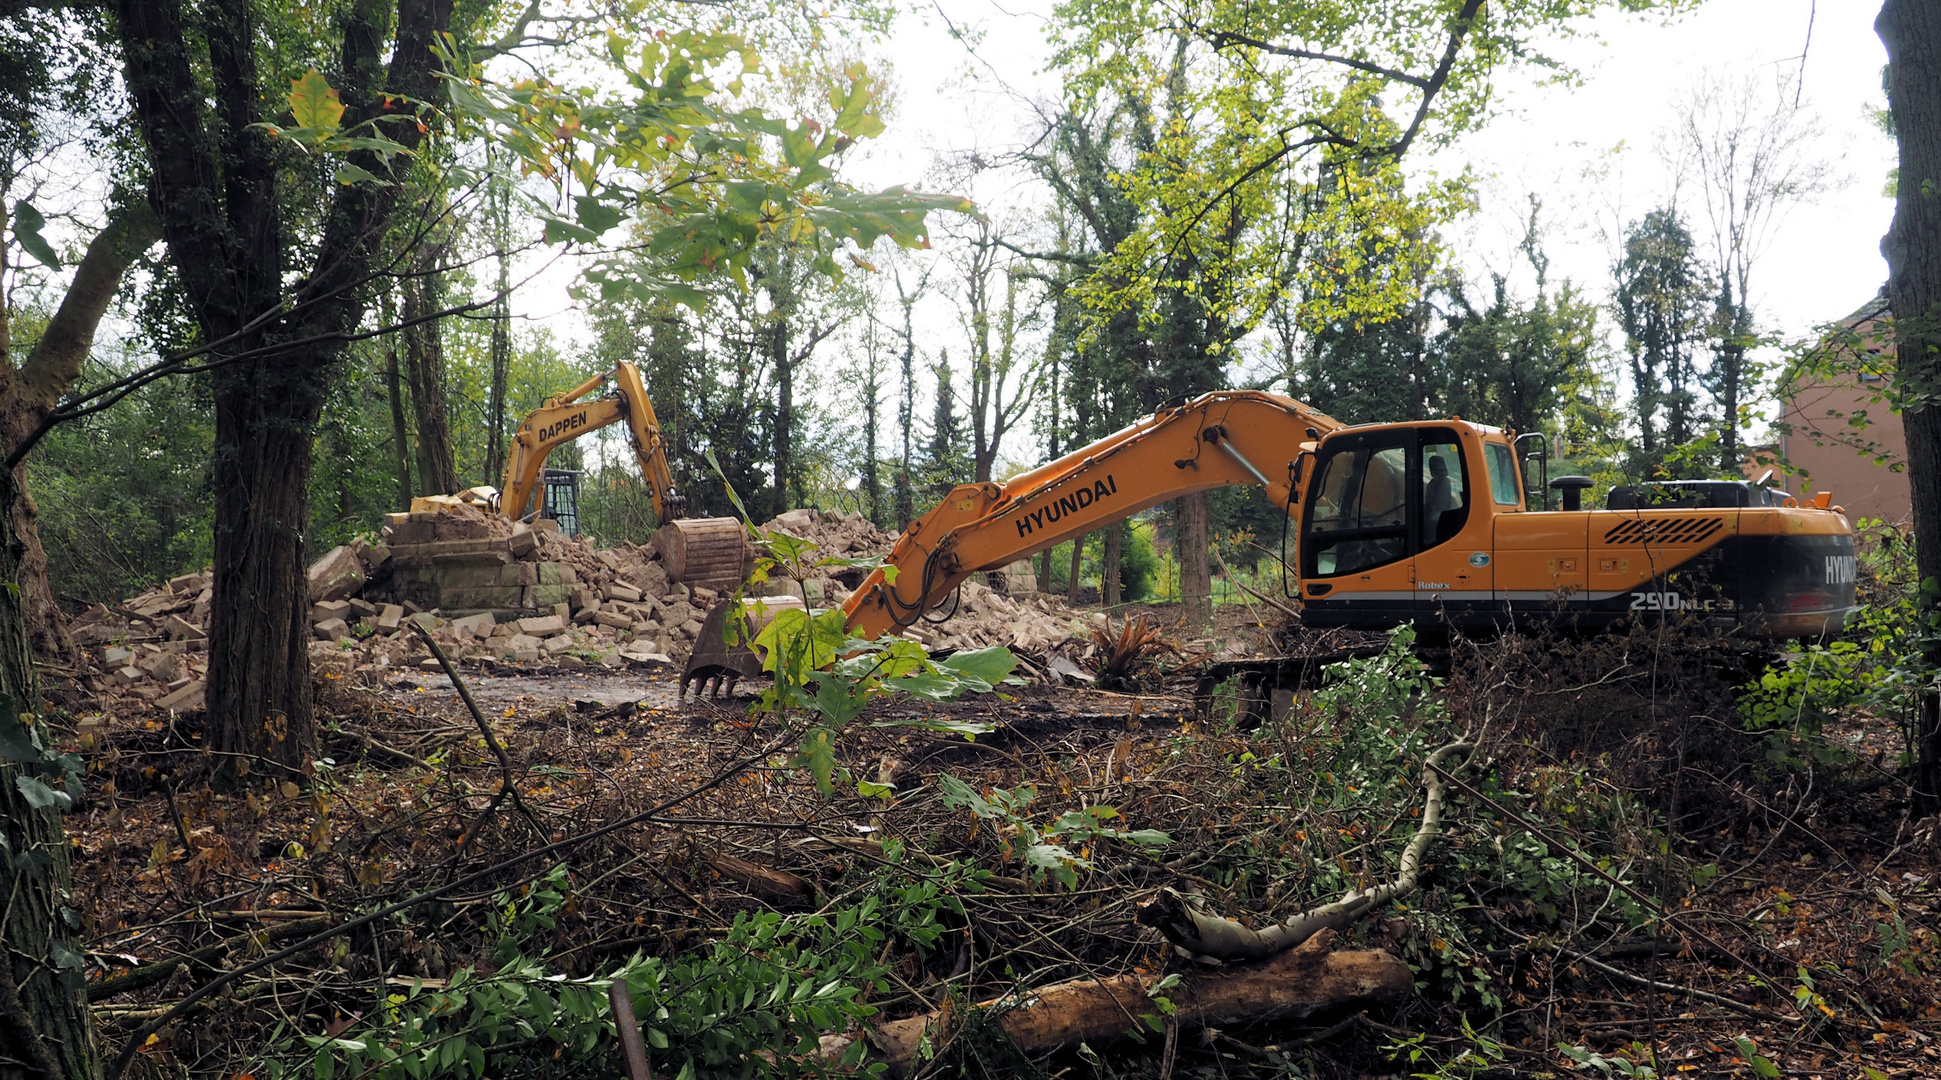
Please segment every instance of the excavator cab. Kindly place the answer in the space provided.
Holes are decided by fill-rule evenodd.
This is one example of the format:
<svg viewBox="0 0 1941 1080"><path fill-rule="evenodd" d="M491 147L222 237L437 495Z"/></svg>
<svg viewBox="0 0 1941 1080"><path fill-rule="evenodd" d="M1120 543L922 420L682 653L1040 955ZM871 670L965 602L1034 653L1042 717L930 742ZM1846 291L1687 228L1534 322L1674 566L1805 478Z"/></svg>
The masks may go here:
<svg viewBox="0 0 1941 1080"><path fill-rule="evenodd" d="M558 522L562 535L577 536L580 531L578 504L581 487L581 471L548 467L543 470L542 483L541 518Z"/></svg>

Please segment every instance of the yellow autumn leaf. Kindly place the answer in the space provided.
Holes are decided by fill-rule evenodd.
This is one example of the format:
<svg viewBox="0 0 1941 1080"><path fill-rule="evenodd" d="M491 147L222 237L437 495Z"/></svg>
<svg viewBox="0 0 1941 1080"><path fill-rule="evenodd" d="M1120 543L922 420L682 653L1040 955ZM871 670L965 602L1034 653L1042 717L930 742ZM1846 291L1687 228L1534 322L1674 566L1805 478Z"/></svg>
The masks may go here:
<svg viewBox="0 0 1941 1080"><path fill-rule="evenodd" d="M292 80L292 88L287 97L295 121L300 127L333 131L338 130L344 109L338 91L330 87L327 80L313 67L303 77Z"/></svg>

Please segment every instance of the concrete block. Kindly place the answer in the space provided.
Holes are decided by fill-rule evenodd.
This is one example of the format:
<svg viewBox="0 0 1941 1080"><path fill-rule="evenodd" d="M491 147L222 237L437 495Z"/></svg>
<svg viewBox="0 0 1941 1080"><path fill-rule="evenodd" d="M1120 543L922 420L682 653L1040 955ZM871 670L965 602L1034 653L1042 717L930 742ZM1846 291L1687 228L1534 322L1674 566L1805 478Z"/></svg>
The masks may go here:
<svg viewBox="0 0 1941 1080"><path fill-rule="evenodd" d="M135 657L134 651L127 648L111 647L104 650L104 666L109 669L130 665Z"/></svg>
<svg viewBox="0 0 1941 1080"><path fill-rule="evenodd" d="M455 610L475 610L479 609L514 610L525 606L525 589L517 586L492 586L464 589L451 589L442 591L440 599L444 607Z"/></svg>
<svg viewBox="0 0 1941 1080"><path fill-rule="evenodd" d="M562 653L574 647L575 643L571 635L563 633L546 639L542 642L541 650L549 654L557 654Z"/></svg>
<svg viewBox="0 0 1941 1080"><path fill-rule="evenodd" d="M401 605L393 604L385 604L376 617L376 625L379 630L387 632L398 630L405 615L404 609Z"/></svg>
<svg viewBox="0 0 1941 1080"><path fill-rule="evenodd" d="M374 570L389 561L393 550L386 544L379 544L371 547L362 553L361 559L367 570Z"/></svg>
<svg viewBox="0 0 1941 1080"><path fill-rule="evenodd" d="M165 652L142 657L136 661L135 665L150 678L163 683L173 682L180 677L178 657L174 654Z"/></svg>
<svg viewBox="0 0 1941 1080"><path fill-rule="evenodd" d="M307 578L309 597L313 602L344 599L361 588L367 578L361 563L347 546L338 546L312 564L308 570Z"/></svg>
<svg viewBox="0 0 1941 1080"><path fill-rule="evenodd" d="M483 612L478 614L455 620L452 625L457 632L483 638L492 636L497 624L490 612Z"/></svg>
<svg viewBox="0 0 1941 1080"><path fill-rule="evenodd" d="M185 641L199 641L206 639L206 634L199 626L184 620L178 616L171 616L164 622L164 629L173 639Z"/></svg>
<svg viewBox="0 0 1941 1080"><path fill-rule="evenodd" d="M391 525L391 535L387 538L395 556L397 547L409 545L420 545L428 543L434 539L433 526L430 521L419 521L408 520Z"/></svg>
<svg viewBox="0 0 1941 1080"><path fill-rule="evenodd" d="M550 614L545 616L518 619L519 632L541 637L558 633L565 628L566 623L555 615Z"/></svg>
<svg viewBox="0 0 1941 1080"><path fill-rule="evenodd" d="M317 622L312 629L317 638L333 641L341 641L350 636L349 626L343 618L333 618Z"/></svg>
<svg viewBox="0 0 1941 1080"><path fill-rule="evenodd" d="M561 527L557 520L545 519L539 519L531 523L532 531L537 535L543 537L560 535Z"/></svg>
<svg viewBox="0 0 1941 1080"><path fill-rule="evenodd" d="M499 584L510 586L526 586L539 584L539 573L537 564L521 562L512 562L499 568Z"/></svg>
<svg viewBox="0 0 1941 1080"><path fill-rule="evenodd" d="M359 617L374 617L379 614L380 609L378 605L373 604L358 597L354 597L349 600L349 610Z"/></svg>
<svg viewBox="0 0 1941 1080"><path fill-rule="evenodd" d="M524 528L523 523L515 528L515 532L509 543L509 550L517 558L524 558L532 553L538 547L538 537L527 528L522 531L517 531Z"/></svg>
<svg viewBox="0 0 1941 1080"><path fill-rule="evenodd" d="M629 628L635 625L635 621L626 615L616 611L601 610L592 614L591 621L599 625L622 629Z"/></svg>
<svg viewBox="0 0 1941 1080"><path fill-rule="evenodd" d="M499 646L500 655L518 662L523 662L538 659L542 643L541 639L522 633L518 633L503 641Z"/></svg>
<svg viewBox="0 0 1941 1080"><path fill-rule="evenodd" d="M475 540L491 537L491 527L485 521L457 517L453 515L439 515L433 526L433 539L438 541Z"/></svg>
<svg viewBox="0 0 1941 1080"><path fill-rule="evenodd" d="M606 599L633 602L641 601L642 594L638 589L616 582L606 586L605 591Z"/></svg>
<svg viewBox="0 0 1941 1080"><path fill-rule="evenodd" d="M551 606L553 615L559 619L563 625L570 625L572 621L572 608L568 601L563 600Z"/></svg>
<svg viewBox="0 0 1941 1080"><path fill-rule="evenodd" d="M115 682L120 685L131 685L142 680L146 676L140 668L130 665L115 670L112 677Z"/></svg>
<svg viewBox="0 0 1941 1080"><path fill-rule="evenodd" d="M556 585L536 585L527 588L528 607L536 609L549 609L560 603L567 602L570 595L570 586Z"/></svg>
<svg viewBox="0 0 1941 1080"><path fill-rule="evenodd" d="M310 615L310 621L314 624L320 623L333 619L343 619L348 621L350 617L351 606L348 601L338 600L336 601L325 601L313 604Z"/></svg>
<svg viewBox="0 0 1941 1080"><path fill-rule="evenodd" d="M206 684L203 680L196 680L156 700L154 704L158 708L166 710L175 709L188 709L202 706Z"/></svg>

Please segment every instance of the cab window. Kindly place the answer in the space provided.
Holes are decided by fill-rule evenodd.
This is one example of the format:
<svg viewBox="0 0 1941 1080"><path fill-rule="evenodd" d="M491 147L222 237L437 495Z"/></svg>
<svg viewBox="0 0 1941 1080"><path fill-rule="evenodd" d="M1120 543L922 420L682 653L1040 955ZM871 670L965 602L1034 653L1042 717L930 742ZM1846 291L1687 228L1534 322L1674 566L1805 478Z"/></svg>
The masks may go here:
<svg viewBox="0 0 1941 1080"><path fill-rule="evenodd" d="M1497 443L1485 443L1484 448L1490 488L1493 500L1498 506L1519 506L1522 500L1519 476L1514 454L1509 446Z"/></svg>
<svg viewBox="0 0 1941 1080"><path fill-rule="evenodd" d="M1323 457L1309 510L1306 541L1303 545L1310 575L1325 576L1350 573L1391 562L1404 556L1408 552L1409 447L1401 443L1365 443L1338 449Z"/></svg>
<svg viewBox="0 0 1941 1080"><path fill-rule="evenodd" d="M1425 549L1447 542L1460 532L1467 519L1469 502L1467 480L1459 444L1452 438L1452 433L1433 431L1424 433L1421 451L1421 466L1418 482L1421 488L1420 547Z"/></svg>

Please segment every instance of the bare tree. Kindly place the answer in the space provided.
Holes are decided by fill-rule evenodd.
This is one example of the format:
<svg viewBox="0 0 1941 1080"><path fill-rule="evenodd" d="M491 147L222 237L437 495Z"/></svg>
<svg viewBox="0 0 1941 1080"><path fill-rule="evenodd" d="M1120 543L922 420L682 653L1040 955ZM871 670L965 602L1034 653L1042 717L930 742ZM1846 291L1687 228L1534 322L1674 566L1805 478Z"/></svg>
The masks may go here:
<svg viewBox="0 0 1941 1080"><path fill-rule="evenodd" d="M1755 343L1756 322L1751 293L1753 271L1787 212L1834 186L1832 164L1815 152L1822 133L1818 118L1801 103L1791 75L1780 75L1769 85L1755 74L1734 82L1718 76L1703 77L1682 97L1677 125L1664 147L1680 186L1695 186L1710 233L1717 290L1713 317L1714 357L1708 380L1720 410L1720 468L1735 473L1739 462L1738 428L1759 376L1748 353Z"/></svg>
<svg viewBox="0 0 1941 1080"><path fill-rule="evenodd" d="M989 482L1002 439L1027 417L1039 389L1041 365L1035 357L1021 357L1016 347L1020 324L1017 310L1018 272L1006 257L1008 246L1000 228L989 218L982 215L972 221L961 266L965 288L959 311L970 343L970 415L974 482ZM1003 286L1002 309L993 311L999 301L992 288L1001 275ZM993 346L993 320L997 339Z"/></svg>

